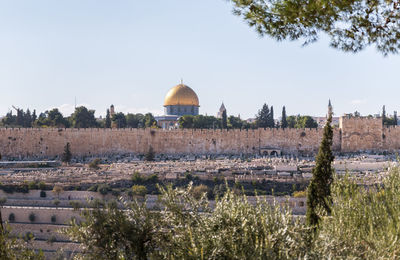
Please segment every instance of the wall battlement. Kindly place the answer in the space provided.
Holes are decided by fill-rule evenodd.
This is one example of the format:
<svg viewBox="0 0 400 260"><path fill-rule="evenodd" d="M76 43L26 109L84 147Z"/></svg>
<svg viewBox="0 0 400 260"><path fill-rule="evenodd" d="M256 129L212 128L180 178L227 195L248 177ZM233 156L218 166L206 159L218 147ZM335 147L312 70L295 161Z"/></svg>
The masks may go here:
<svg viewBox="0 0 400 260"><path fill-rule="evenodd" d="M126 153L137 154L145 154L151 145L157 154L193 154L197 155L210 154L257 154L262 147L277 147L285 153L296 154L315 154L318 150L323 133L323 129L268 129L240 130L180 129L172 130L150 129L75 129L37 128L0 128L0 152L4 158L48 158L60 156L66 143L70 142L73 155L78 156L101 156ZM333 150L337 152L382 151L397 152L400 148L400 127L382 127L382 119L376 118L353 118L341 117L340 122L340 128L334 128Z"/></svg>

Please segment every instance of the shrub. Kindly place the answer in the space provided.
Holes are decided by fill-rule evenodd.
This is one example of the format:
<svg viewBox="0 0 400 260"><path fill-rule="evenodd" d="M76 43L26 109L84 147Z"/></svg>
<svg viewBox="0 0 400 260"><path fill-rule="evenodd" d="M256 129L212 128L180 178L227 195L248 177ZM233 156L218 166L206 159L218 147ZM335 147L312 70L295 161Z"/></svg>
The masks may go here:
<svg viewBox="0 0 400 260"><path fill-rule="evenodd" d="M45 198L47 196L46 191L42 190L40 192L40 197Z"/></svg>
<svg viewBox="0 0 400 260"><path fill-rule="evenodd" d="M38 189L38 186L36 182L34 181L32 181L28 183L28 189L30 190L34 190Z"/></svg>
<svg viewBox="0 0 400 260"><path fill-rule="evenodd" d="M63 192L63 188L60 186L56 186L58 185L54 186L53 191L52 189L53 193L55 193L57 196L58 198L60 194L61 193Z"/></svg>
<svg viewBox="0 0 400 260"><path fill-rule="evenodd" d="M208 187L202 184L201 185L193 187L193 189L191 191L192 196L196 199L199 200L203 195L203 194L207 195L208 191Z"/></svg>
<svg viewBox="0 0 400 260"><path fill-rule="evenodd" d="M27 242L32 241L34 238L34 234L31 232L26 232L24 236L23 235L23 240Z"/></svg>
<svg viewBox="0 0 400 260"><path fill-rule="evenodd" d="M89 168L95 170L96 170L100 169L99 164L100 166L101 160L102 159L97 158L93 160L89 163Z"/></svg>
<svg viewBox="0 0 400 260"><path fill-rule="evenodd" d="M153 149L152 146L150 146L148 151L145 155L144 160L147 161L154 161L155 157L155 154Z"/></svg>
<svg viewBox="0 0 400 260"><path fill-rule="evenodd" d="M56 223L56 215L52 215L51 217L51 221L52 223Z"/></svg>
<svg viewBox="0 0 400 260"><path fill-rule="evenodd" d="M57 241L56 237L53 235L46 241L51 244Z"/></svg>
<svg viewBox="0 0 400 260"><path fill-rule="evenodd" d="M132 195L135 196L140 196L144 197L145 196L147 192L147 188L145 186L141 185L133 185L132 188Z"/></svg>
<svg viewBox="0 0 400 260"><path fill-rule="evenodd" d="M32 212L29 214L29 220L32 222L34 222L36 218L35 214Z"/></svg>
<svg viewBox="0 0 400 260"><path fill-rule="evenodd" d="M15 220L15 214L14 213L10 213L9 218L8 218L10 222L14 222Z"/></svg>
<svg viewBox="0 0 400 260"><path fill-rule="evenodd" d="M98 186L99 185L95 184L91 186L88 190L89 191L93 192L97 192Z"/></svg>
<svg viewBox="0 0 400 260"><path fill-rule="evenodd" d="M56 207L58 207L59 203L60 205L60 200L57 199L53 201L53 202Z"/></svg>
<svg viewBox="0 0 400 260"><path fill-rule="evenodd" d="M82 204L78 201L70 201L70 206L72 206L74 210L79 210L82 206Z"/></svg>
<svg viewBox="0 0 400 260"><path fill-rule="evenodd" d="M40 183L39 181L38 187L39 189L44 190L46 189L46 185L42 180Z"/></svg>
<svg viewBox="0 0 400 260"><path fill-rule="evenodd" d="M305 198L307 196L307 192L306 190L304 191L297 191L293 192L293 195L292 196L296 198Z"/></svg>
<svg viewBox="0 0 400 260"><path fill-rule="evenodd" d="M102 195L106 195L108 192L110 188L109 187L107 184L101 184L103 185L99 185L97 189L97 193L98 192Z"/></svg>

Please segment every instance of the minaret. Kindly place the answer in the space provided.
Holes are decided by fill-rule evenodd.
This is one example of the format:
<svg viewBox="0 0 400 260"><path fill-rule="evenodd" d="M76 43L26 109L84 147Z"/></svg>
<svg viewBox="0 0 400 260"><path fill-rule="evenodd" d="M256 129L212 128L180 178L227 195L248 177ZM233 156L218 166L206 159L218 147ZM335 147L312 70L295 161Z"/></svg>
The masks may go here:
<svg viewBox="0 0 400 260"><path fill-rule="evenodd" d="M328 110L327 119L329 116L333 116L333 109L330 98L329 101L328 106Z"/></svg>
<svg viewBox="0 0 400 260"><path fill-rule="evenodd" d="M110 115L112 118L115 113L114 105L111 105L110 108Z"/></svg>
<svg viewBox="0 0 400 260"><path fill-rule="evenodd" d="M226 113L226 109L223 102L222 103L222 104L217 114L217 118L222 118L222 115L225 110Z"/></svg>

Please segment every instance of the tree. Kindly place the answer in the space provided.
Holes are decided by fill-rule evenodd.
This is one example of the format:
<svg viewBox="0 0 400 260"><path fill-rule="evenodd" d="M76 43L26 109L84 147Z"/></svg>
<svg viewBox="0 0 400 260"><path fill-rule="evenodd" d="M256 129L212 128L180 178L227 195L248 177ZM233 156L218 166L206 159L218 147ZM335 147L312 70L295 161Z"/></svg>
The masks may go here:
<svg viewBox="0 0 400 260"><path fill-rule="evenodd" d="M133 185L131 189L132 189L132 195L137 196L143 197L145 196L147 192L147 188L145 186L141 185Z"/></svg>
<svg viewBox="0 0 400 260"><path fill-rule="evenodd" d="M262 108L263 109L259 110L257 115L256 116L256 121L257 127L264 128L268 127L270 112L268 105L265 103Z"/></svg>
<svg viewBox="0 0 400 260"><path fill-rule="evenodd" d="M127 124L126 122L126 118L124 114L121 112L114 114L112 118L113 125L118 128L125 128Z"/></svg>
<svg viewBox="0 0 400 260"><path fill-rule="evenodd" d="M104 127L107 128L111 128L111 122L110 111L111 110L107 109L106 114L105 124Z"/></svg>
<svg viewBox="0 0 400 260"><path fill-rule="evenodd" d="M70 143L68 141L67 143L64 147L64 151L61 158L61 161L65 163L69 164L72 158L72 155L70 147Z"/></svg>
<svg viewBox="0 0 400 260"><path fill-rule="evenodd" d="M281 127L282 128L287 128L288 126L286 111L285 105L284 107L283 105L282 112Z"/></svg>
<svg viewBox="0 0 400 260"><path fill-rule="evenodd" d="M56 194L59 199L59 197L60 193L63 192L63 188L60 186L56 186L58 185L54 186L52 192Z"/></svg>
<svg viewBox="0 0 400 260"><path fill-rule="evenodd" d="M291 40L304 39L304 45L317 41L321 33L324 33L330 37L330 45L335 48L348 52L357 52L371 45L375 45L377 49L385 55L392 53L397 53L400 47L400 10L398 1L373 1L363 0L341 1L310 1L288 0L230 0L234 5L234 14L240 16L262 36L269 36L279 41L288 39Z"/></svg>
<svg viewBox="0 0 400 260"><path fill-rule="evenodd" d="M397 111L394 111L393 119L394 123L394 125L397 125L398 123ZM0 161L1 159L1 154L0 156Z"/></svg>
<svg viewBox="0 0 400 260"><path fill-rule="evenodd" d="M145 155L145 161L154 161L155 155L154 151L152 146L150 146L148 151Z"/></svg>
<svg viewBox="0 0 400 260"><path fill-rule="evenodd" d="M85 106L81 106L76 108L74 113L71 116L72 126L75 128L86 128L97 127L97 123L95 117L95 111L93 110L88 110Z"/></svg>
<svg viewBox="0 0 400 260"><path fill-rule="evenodd" d="M386 112L385 105L383 105L382 110L382 121L385 122L386 120Z"/></svg>
<svg viewBox="0 0 400 260"><path fill-rule="evenodd" d="M333 172L332 163L334 159L331 148L333 143L333 131L331 126L332 118L331 113L328 117L324 130L323 136L316 159L316 166L312 169L313 176L307 190L307 206L306 221L308 225L316 229L320 221L320 217L317 212L321 207L329 215L331 211L331 185L333 181Z"/></svg>
<svg viewBox="0 0 400 260"><path fill-rule="evenodd" d="M275 127L274 112L273 106L271 106L269 115L268 116L268 127L273 128Z"/></svg>
<svg viewBox="0 0 400 260"><path fill-rule="evenodd" d="M104 208L99 206L83 212L83 220L79 224L75 221L71 221L71 227L63 231L72 239L82 244L83 250L82 254L85 258L96 259L133 259L144 260L149 259L150 254L156 249L156 237L158 236L160 228L160 223L158 214L147 209L146 205L135 200L131 204L125 204L124 210L119 209L117 203L108 203Z"/></svg>
<svg viewBox="0 0 400 260"><path fill-rule="evenodd" d="M226 110L224 110L222 114L221 123L222 128L225 129L227 128L227 117Z"/></svg>
<svg viewBox="0 0 400 260"><path fill-rule="evenodd" d="M145 121L145 127L151 127L155 125L157 123L154 117L151 113L147 113L147 115L146 113L144 117Z"/></svg>

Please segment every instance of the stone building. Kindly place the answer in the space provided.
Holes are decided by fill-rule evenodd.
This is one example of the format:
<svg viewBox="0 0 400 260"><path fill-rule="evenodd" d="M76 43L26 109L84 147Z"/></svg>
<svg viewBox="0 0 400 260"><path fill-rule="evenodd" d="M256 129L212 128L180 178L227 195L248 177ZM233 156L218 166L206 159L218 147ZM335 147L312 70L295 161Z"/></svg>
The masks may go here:
<svg viewBox="0 0 400 260"><path fill-rule="evenodd" d="M164 103L164 115L156 117L157 122L158 126L164 129L168 129L175 128L179 117L186 115L191 115L195 116L199 114L199 100L197 94L188 86L182 83L169 90L165 98Z"/></svg>
<svg viewBox="0 0 400 260"><path fill-rule="evenodd" d="M226 114L226 106L225 108L223 101L222 104L217 114L217 118L222 118L222 117L224 110Z"/></svg>

